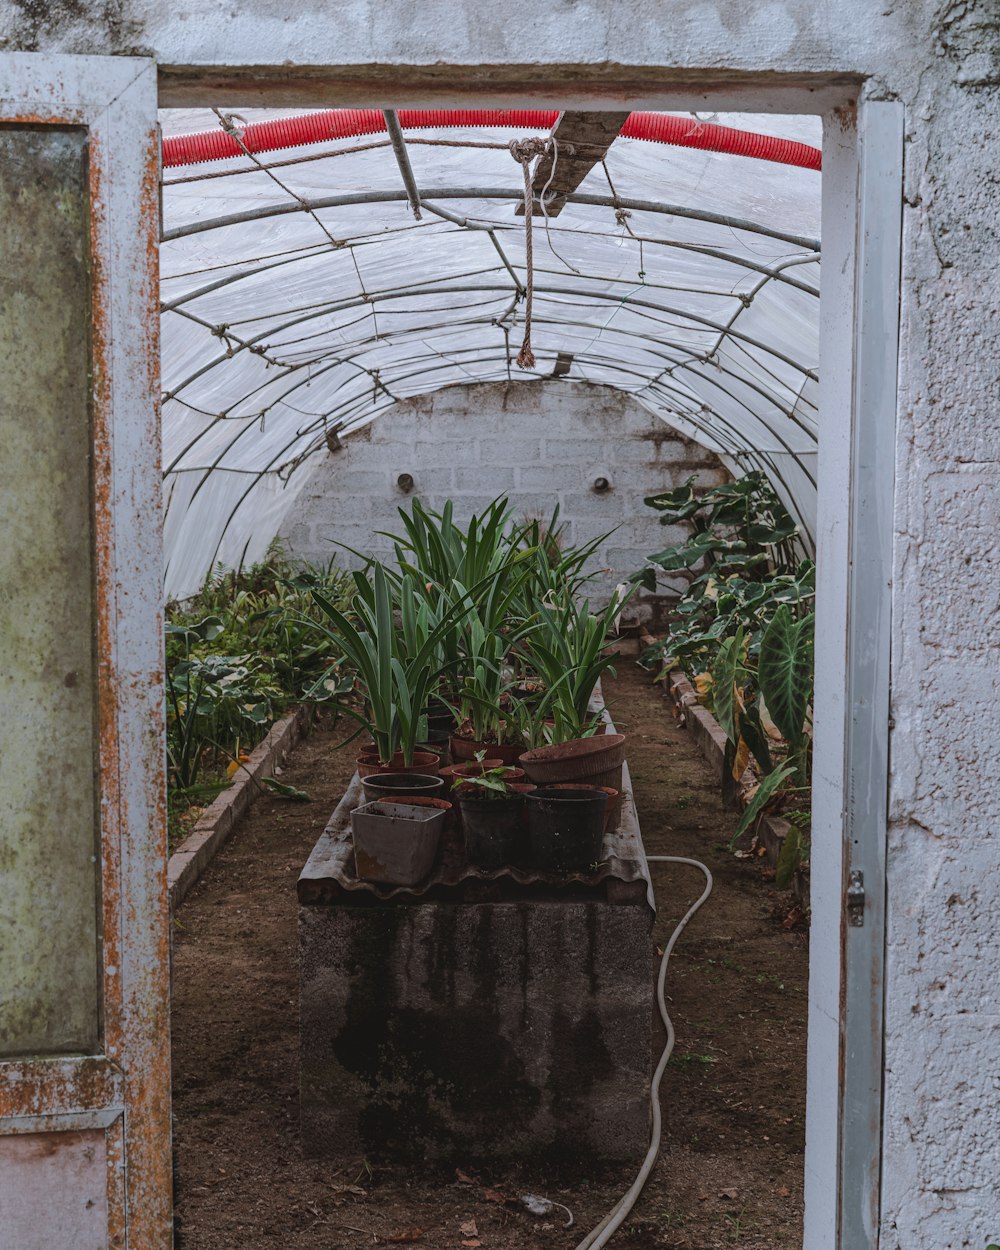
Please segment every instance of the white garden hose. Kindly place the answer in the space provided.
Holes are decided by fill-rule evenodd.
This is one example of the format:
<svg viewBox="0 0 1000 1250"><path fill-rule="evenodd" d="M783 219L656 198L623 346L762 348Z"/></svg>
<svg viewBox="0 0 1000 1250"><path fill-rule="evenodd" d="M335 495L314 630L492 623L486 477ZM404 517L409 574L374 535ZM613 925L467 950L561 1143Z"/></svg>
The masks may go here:
<svg viewBox="0 0 1000 1250"><path fill-rule="evenodd" d="M690 858L651 855L648 862L682 864L697 867L705 876L707 883L702 893L676 926L666 946L660 964L657 985L657 1004L666 1032L666 1042L652 1079L650 1091L651 1125L649 1147L641 1167L632 1185L615 1206L604 1218L577 1246L575 1250L601 1250L630 1213L650 1174L658 1154L661 1136L661 1114L659 1100L659 1085L674 1047L675 1033L665 1002L665 979L669 960L675 945L687 924L708 898L713 888L713 879L710 870L701 862Z"/></svg>

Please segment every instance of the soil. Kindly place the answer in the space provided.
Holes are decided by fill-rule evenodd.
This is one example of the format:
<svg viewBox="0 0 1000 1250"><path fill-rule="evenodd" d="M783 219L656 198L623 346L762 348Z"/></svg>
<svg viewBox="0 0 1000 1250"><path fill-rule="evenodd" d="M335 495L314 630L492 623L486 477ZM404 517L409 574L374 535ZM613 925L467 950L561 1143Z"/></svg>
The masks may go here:
<svg viewBox="0 0 1000 1250"><path fill-rule="evenodd" d="M281 778L314 796L310 805L262 797L174 918L173 1036L177 1250L329 1250L383 1243L416 1245L431 1250L458 1247L570 1250L621 1196L634 1174L616 1167L595 1179L500 1166L491 1171L372 1168L361 1158L319 1162L302 1157L297 1132L297 993L295 880L353 770L354 747L337 751L338 730L320 726L300 745ZM648 674L623 661L618 679L604 685L618 727L626 731L635 798L648 853L699 857L714 873L716 891L682 936L671 962L666 989L678 1040L661 1088L665 1135L659 1160L638 1204L610 1244L639 1250L791 1250L801 1246L804 1124L807 937L789 895L776 891L760 861L739 861L725 849L737 818L721 806L718 785ZM703 885L699 872L679 866L653 865L659 913L652 938L660 949ZM517 1199L527 1193L544 1195L571 1208L576 1224L567 1232L562 1211L532 1216Z"/></svg>

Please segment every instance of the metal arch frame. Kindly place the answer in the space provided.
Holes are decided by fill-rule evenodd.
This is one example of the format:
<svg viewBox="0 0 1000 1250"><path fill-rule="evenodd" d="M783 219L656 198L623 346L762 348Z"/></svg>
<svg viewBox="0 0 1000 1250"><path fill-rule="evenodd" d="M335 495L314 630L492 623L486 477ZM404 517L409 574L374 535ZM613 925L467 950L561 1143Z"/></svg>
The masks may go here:
<svg viewBox="0 0 1000 1250"><path fill-rule="evenodd" d="M224 353L203 365L164 395L164 399L174 398L199 378L239 354L286 330L343 309L402 299L412 299L424 295L441 295L493 291L510 294L510 287L481 283L473 286L458 285L447 287L407 287L404 292L386 294L372 293L330 303L264 331L243 343L231 354ZM632 309L649 309L693 323L737 341L748 343L815 381L818 377L816 371L787 356L778 348L705 317L665 304L629 297L623 298L608 292L589 292L586 298L625 305ZM571 287L546 284L535 284L536 296L561 295L576 297L584 294ZM404 312L420 310L398 310Z"/></svg>
<svg viewBox="0 0 1000 1250"><path fill-rule="evenodd" d="M324 209L409 200L409 193L404 191L373 191L303 199L289 203L281 202L233 214L191 223L164 231L161 237L164 242L207 231L297 212L316 212ZM812 252L820 251L820 240L777 230L749 220L662 202L577 192L566 195L566 202L599 207L618 208L697 220L775 239ZM497 200L514 203L523 197L523 189L500 187L469 188L434 187L424 189L422 203L426 205L428 199L446 199Z"/></svg>
<svg viewBox="0 0 1000 1250"><path fill-rule="evenodd" d="M820 294L819 289L789 276L783 271L792 266L820 262L820 253L795 258L770 266L749 257L741 257L710 246L649 236L633 236L645 244L706 255L725 263L732 264L753 273L760 273L792 286L817 299ZM324 256L342 254L343 249L336 249L329 245L318 244L295 250L300 254L288 256L225 276L161 305L161 312L170 311L221 288L285 265L301 263ZM465 229L494 236L499 231L513 234L517 228L498 223L492 226L475 224L460 216L448 214L445 219ZM611 236L593 231L571 230L564 226L552 225L552 229L567 235L584 234L591 237L596 234L606 239ZM378 236L364 236L346 246L366 246L379 243ZM523 286L503 253L500 257L515 279L518 289L523 291ZM441 211L424 200L423 207L434 213ZM602 281L626 281L607 275L600 275ZM440 231L443 238L452 232ZM419 227L407 226L408 232ZM178 281L178 275L168 281ZM588 278L598 277L588 274Z"/></svg>
<svg viewBox="0 0 1000 1250"><path fill-rule="evenodd" d="M237 470L254 478L233 507L220 534L212 558L212 565L216 560L229 528L238 512L258 481L265 476L279 474L290 465L295 468L311 455L321 450L321 443L306 447L289 461L285 458L290 455L294 446L309 436L313 430L326 429L330 418L356 404L356 400L352 398L338 408L331 409L316 418L312 424L300 429L275 452L265 466L256 470L249 469ZM781 471L767 453L746 448L735 438L735 432L726 418L716 410L711 409L715 421L734 434L734 438L729 450L730 455L756 454L768 465L789 496L794 497ZM231 471L220 465L222 457L235 441L251 431L256 423L256 417L241 418L245 424L224 451L220 452L215 461L206 466L191 467L173 471L197 471L204 475L188 499L188 505L197 496L213 471ZM644 374L637 369L631 369L603 355L597 355L592 358L603 366L624 374L644 378ZM403 376L404 381L443 369L454 362L443 357L441 364L428 365ZM719 440L719 429L705 425L690 414L684 414L689 423L702 430L715 440ZM781 444L784 453L793 457L797 454L784 442L779 433L760 421ZM366 402L362 407L366 415L378 412L392 404L381 404L374 408ZM360 423L337 421L338 428L345 433ZM814 541L811 531L800 516L810 547ZM665 390L676 389L661 380L658 384ZM411 360L422 362L429 358L425 354ZM699 402L698 396L684 396L692 402ZM576 358L589 359L585 353L578 353ZM459 355L479 348L461 349ZM811 473L804 469L807 478L813 482ZM484 361L490 357L481 355L476 358ZM639 391L630 391L626 393L638 395ZM663 413L655 413L663 419Z"/></svg>

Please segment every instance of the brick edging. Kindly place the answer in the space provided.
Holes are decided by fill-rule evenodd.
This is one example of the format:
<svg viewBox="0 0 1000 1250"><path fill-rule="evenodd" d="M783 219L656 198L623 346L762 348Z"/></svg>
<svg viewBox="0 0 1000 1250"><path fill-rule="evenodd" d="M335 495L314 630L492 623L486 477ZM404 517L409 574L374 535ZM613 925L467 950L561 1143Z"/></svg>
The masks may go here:
<svg viewBox="0 0 1000 1250"><path fill-rule="evenodd" d="M260 793L254 782L273 774L274 767L283 763L301 737L309 719L309 708L301 707L274 723L266 736L235 775L233 783L218 795L202 814L190 834L169 858L167 867L169 899L171 911L184 899Z"/></svg>
<svg viewBox="0 0 1000 1250"><path fill-rule="evenodd" d="M707 763L722 777L727 737L713 715L699 703L697 693L681 670L671 670L668 676L667 693L677 709L682 723L691 733ZM765 816L758 822L758 832L769 863L776 867L786 835L791 827L789 822L777 816ZM808 868L802 868L796 873L791 890L800 901L808 901ZM748 769L741 779L741 784L755 782L756 778Z"/></svg>

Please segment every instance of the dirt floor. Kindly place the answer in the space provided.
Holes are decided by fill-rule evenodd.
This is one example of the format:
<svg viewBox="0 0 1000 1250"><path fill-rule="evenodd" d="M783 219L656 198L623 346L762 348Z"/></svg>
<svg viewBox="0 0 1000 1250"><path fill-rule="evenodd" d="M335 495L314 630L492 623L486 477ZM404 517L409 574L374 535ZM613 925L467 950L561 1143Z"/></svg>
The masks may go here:
<svg viewBox="0 0 1000 1250"><path fill-rule="evenodd" d="M310 792L316 802L303 806L262 797L175 918L173 1036L177 1250L304 1250L409 1243L432 1250L466 1246L570 1250L617 1200L633 1176L615 1168L595 1181L505 1167L442 1173L369 1167L362 1158L317 1163L301 1154L297 1129L296 877L351 774L354 750L335 751L338 735L321 728L300 746L282 778ZM700 857L715 874L715 893L683 936L672 960L667 989L678 1041L662 1086L664 1142L659 1162L632 1216L611 1242L612 1246L677 1250L790 1250L801 1247L807 942L801 923L788 928L793 900L775 890L761 864L737 860L724 850L735 819L721 808L717 785L684 731L675 727L668 703L634 664L623 663L620 678L604 685L616 722L630 735L629 756L637 807L648 852ZM659 913L652 939L661 946L703 884L698 871L674 866L653 866ZM564 1231L562 1213L534 1217L516 1200L523 1193L543 1194L571 1208L575 1227Z"/></svg>

